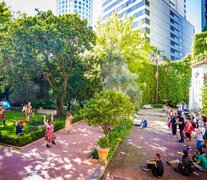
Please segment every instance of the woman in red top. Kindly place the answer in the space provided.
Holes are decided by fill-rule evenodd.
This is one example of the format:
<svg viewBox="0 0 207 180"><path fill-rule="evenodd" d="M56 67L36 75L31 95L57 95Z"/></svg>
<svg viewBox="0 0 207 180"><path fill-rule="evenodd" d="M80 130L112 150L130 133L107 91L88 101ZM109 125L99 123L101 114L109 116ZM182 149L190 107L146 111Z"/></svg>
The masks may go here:
<svg viewBox="0 0 207 180"><path fill-rule="evenodd" d="M184 128L184 132L186 139L186 149L189 153L190 148L189 148L191 140L191 136L193 129L193 127L191 122L191 118L188 114L188 116L186 116L186 123Z"/></svg>

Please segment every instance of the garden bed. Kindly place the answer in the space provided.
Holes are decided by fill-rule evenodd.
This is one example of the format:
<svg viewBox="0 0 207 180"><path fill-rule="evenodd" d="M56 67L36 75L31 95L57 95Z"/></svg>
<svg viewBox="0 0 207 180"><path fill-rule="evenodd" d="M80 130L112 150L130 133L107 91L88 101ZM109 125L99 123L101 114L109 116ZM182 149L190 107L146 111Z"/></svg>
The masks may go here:
<svg viewBox="0 0 207 180"><path fill-rule="evenodd" d="M20 147L30 143L43 137L44 137L45 133L45 127L40 124L37 125L33 123L34 124L30 124L26 122L24 125L23 131L24 135L23 136L19 136L15 134L16 130L16 128L15 124L18 120L23 119L24 119L24 114L25 113L21 112L10 111L5 113L7 120L6 122L7 126L4 126L2 122L0 122L0 142L6 144L12 145ZM63 117L57 117L53 118L55 119L54 123L55 131L57 131L65 127L65 116L61 116ZM40 121L44 119L43 118L41 114L34 114L34 117L31 118L31 122L33 118L36 120ZM73 123L78 121L79 120L77 115L74 115L74 118ZM33 128L31 127L32 125L33 127ZM38 128L39 126L39 130Z"/></svg>

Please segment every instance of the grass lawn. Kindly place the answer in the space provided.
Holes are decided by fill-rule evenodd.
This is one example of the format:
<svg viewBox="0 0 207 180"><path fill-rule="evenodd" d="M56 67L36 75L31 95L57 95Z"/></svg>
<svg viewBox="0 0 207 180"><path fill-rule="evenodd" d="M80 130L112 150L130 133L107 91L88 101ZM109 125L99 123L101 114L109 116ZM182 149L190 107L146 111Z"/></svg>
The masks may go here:
<svg viewBox="0 0 207 180"><path fill-rule="evenodd" d="M24 123L24 126L23 131L24 135L23 136L19 136L15 134L16 130L16 128L15 124L18 120L25 119L24 112L8 111L9 112L5 112L6 119L6 126L3 125L3 121L0 121L0 142L17 146L23 146L36 140L40 138L44 137L45 130L45 126L43 129L33 130L30 128L30 124L27 122ZM54 120L55 131L59 130L63 128L65 124L65 116L61 117L58 117L54 116ZM43 120L43 116L42 114L34 113L32 117L29 119L34 120ZM49 115L46 116L49 117Z"/></svg>

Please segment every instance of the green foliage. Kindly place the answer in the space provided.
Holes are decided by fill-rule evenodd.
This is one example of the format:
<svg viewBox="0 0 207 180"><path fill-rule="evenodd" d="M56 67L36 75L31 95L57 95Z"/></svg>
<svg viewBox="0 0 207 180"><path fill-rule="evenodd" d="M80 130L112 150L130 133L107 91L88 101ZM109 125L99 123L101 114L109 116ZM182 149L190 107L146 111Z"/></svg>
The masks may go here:
<svg viewBox="0 0 207 180"><path fill-rule="evenodd" d="M2 24L11 20L11 12L9 8L7 7L6 6L5 2L3 1L1 2L0 3L0 24Z"/></svg>
<svg viewBox="0 0 207 180"><path fill-rule="evenodd" d="M159 104L155 103L157 104L151 104L153 108L162 108L164 104Z"/></svg>
<svg viewBox="0 0 207 180"><path fill-rule="evenodd" d="M204 32L197 34L194 36L193 50L192 54L194 62L195 61L199 61L201 57L202 58L205 54L206 57L207 53L207 31L204 31Z"/></svg>
<svg viewBox="0 0 207 180"><path fill-rule="evenodd" d="M63 103L66 97L68 80L72 72L73 64L79 59L79 55L85 51L90 50L95 42L95 36L91 28L87 26L87 20L81 20L77 14L66 14L62 16L54 16L51 11L46 12L38 12L36 16L32 17L23 16L14 20L9 27L8 30L4 45L0 52L0 56L5 60L5 65L12 66L18 67L19 71L29 68L34 67L36 72L40 72L48 83L53 92L54 97L56 98L58 114L63 114Z"/></svg>
<svg viewBox="0 0 207 180"><path fill-rule="evenodd" d="M41 129L32 129L36 131L31 131L31 129L30 125L42 125L43 123L43 118L41 114L35 114L33 118L32 116L30 123L25 122L23 130L24 135L23 136L19 136L15 134L16 129L15 122L16 124L17 120L24 119L24 113L22 112L18 112L10 111L5 113L7 120L6 122L7 126L4 126L3 123L2 124L0 120L0 142L12 145L19 146L23 146L41 138L44 137L45 133L45 127ZM55 117L54 126L54 130L57 131L65 127L65 116L63 117ZM81 119L73 118L73 123L77 122L77 121ZM76 114L73 114L74 118L76 116Z"/></svg>
<svg viewBox="0 0 207 180"><path fill-rule="evenodd" d="M101 148L106 149L104 148L109 148L109 138L107 137L102 137L104 138L100 138L97 142L97 143Z"/></svg>
<svg viewBox="0 0 207 180"><path fill-rule="evenodd" d="M10 96L10 102L13 104L18 104L20 105L25 103L23 102L29 102L31 101L33 105L36 105L38 100L37 98L38 94L40 91L40 87L32 81L19 81L15 84L13 85L14 89Z"/></svg>
<svg viewBox="0 0 207 180"><path fill-rule="evenodd" d="M202 111L206 116L207 112L207 86L204 86L202 90L203 90L202 93Z"/></svg>
<svg viewBox="0 0 207 180"><path fill-rule="evenodd" d="M132 128L133 124L132 120L128 118L126 118L119 124L110 132L108 137L109 137L110 146L110 150L108 156L109 159L111 159L114 154L119 143L123 141L124 139L128 134L130 129Z"/></svg>
<svg viewBox="0 0 207 180"><path fill-rule="evenodd" d="M191 77L190 59L190 55L188 55L180 61L172 62L167 62L160 65L159 70L159 94L160 102L165 102L173 104L171 105L176 105L177 103L182 101L187 102L188 102Z"/></svg>
<svg viewBox="0 0 207 180"><path fill-rule="evenodd" d="M87 102L86 103L84 107L81 111L83 119L87 120L89 124L97 126L98 125L102 127L103 133L107 136L110 130L116 125L122 122L122 120L126 117L127 117L134 112L134 106L131 102L129 97L128 96L123 94L119 91L108 90L104 90L99 93L96 93L94 97Z"/></svg>
<svg viewBox="0 0 207 180"><path fill-rule="evenodd" d="M97 28L96 35L97 33L96 45L94 49L95 54L101 59L100 63L106 62L110 64L111 61L113 61L114 57L121 57L124 62L128 65L129 72L133 74L137 74L139 76L136 80L133 78L131 79L135 81L136 86L134 84L129 93L131 97L136 94L138 97L134 98L139 101L141 100L140 96L140 92L143 92L144 96L143 97L143 104L152 100L154 96L152 92L155 83L153 78L154 76L154 68L149 59L148 58L150 53L151 47L148 40L145 37L144 33L140 29L134 30L131 28L133 23L133 18L127 16L123 19L118 18L118 15L115 13L112 18L110 18L104 23L98 22ZM124 78L130 77L129 75ZM137 86L140 88L135 88Z"/></svg>
<svg viewBox="0 0 207 180"><path fill-rule="evenodd" d="M109 142L109 146L108 146L110 149L108 156L109 159L111 159L116 151L117 148L120 142L122 142L128 134L133 125L132 119L126 118L116 126L110 131L108 136ZM90 157L91 155L94 159L98 159L98 154L96 149L91 153Z"/></svg>
<svg viewBox="0 0 207 180"><path fill-rule="evenodd" d="M120 91L129 96L131 100L134 104L137 110L138 109L139 109L141 105L142 99L142 93L137 85L136 80L138 78L137 74L134 73L134 74L129 71L128 67L124 62L121 57L114 57L111 59L106 61L102 64L101 73L100 78L101 76L101 82L104 88L105 89L109 89L116 90Z"/></svg>

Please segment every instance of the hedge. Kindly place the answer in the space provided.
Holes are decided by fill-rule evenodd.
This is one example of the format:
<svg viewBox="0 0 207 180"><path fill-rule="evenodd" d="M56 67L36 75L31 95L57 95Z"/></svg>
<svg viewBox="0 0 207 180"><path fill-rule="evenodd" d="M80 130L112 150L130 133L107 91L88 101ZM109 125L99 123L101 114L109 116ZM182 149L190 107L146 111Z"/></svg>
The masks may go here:
<svg viewBox="0 0 207 180"><path fill-rule="evenodd" d="M116 149L120 142L122 142L128 134L130 129L132 128L133 124L131 119L128 118L124 120L113 129L110 131L108 136L110 145L110 150L108 155L108 159L111 159L113 156L116 150ZM98 159L98 154L96 148L91 154L90 156L95 159Z"/></svg>

